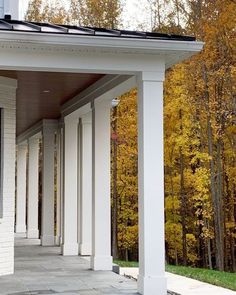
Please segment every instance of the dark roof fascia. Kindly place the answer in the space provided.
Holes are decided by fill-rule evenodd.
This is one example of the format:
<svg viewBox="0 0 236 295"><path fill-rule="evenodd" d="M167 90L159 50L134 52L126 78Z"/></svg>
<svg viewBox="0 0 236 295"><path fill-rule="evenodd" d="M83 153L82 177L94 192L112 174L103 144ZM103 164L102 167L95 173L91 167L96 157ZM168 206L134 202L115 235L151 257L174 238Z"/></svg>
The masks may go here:
<svg viewBox="0 0 236 295"><path fill-rule="evenodd" d="M45 23L23 21L7 19L0 19L0 31L28 32L33 33L55 34L78 35L100 37L111 37L130 39L143 39L160 40L183 41L196 41L196 38L193 36L170 34L155 32L146 32L123 30L113 29L109 29L93 27L84 27L72 25L61 25Z"/></svg>

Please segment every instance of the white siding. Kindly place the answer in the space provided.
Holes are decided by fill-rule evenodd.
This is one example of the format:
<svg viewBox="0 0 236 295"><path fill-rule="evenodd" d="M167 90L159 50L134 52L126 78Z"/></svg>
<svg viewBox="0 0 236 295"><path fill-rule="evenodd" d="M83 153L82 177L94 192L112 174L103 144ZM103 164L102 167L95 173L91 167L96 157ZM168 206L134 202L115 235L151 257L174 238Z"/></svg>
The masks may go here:
<svg viewBox="0 0 236 295"><path fill-rule="evenodd" d="M2 7L0 3L0 18L3 18L4 16L4 10L3 5Z"/></svg>
<svg viewBox="0 0 236 295"><path fill-rule="evenodd" d="M29 1L15 0L0 0L0 18L4 18L5 13L6 14L10 14L14 20L23 19L24 13L24 9L27 8L27 2Z"/></svg>
<svg viewBox="0 0 236 295"><path fill-rule="evenodd" d="M3 216L0 220L0 276L13 273L14 265L14 212L15 204L14 206L15 196L15 131L16 109L15 105L16 97L15 99L16 92L15 88L16 84L14 80L9 79L5 79L0 77L0 108L3 108L3 124L4 128L2 140L3 140L3 210ZM8 84L8 86L4 86L4 84Z"/></svg>

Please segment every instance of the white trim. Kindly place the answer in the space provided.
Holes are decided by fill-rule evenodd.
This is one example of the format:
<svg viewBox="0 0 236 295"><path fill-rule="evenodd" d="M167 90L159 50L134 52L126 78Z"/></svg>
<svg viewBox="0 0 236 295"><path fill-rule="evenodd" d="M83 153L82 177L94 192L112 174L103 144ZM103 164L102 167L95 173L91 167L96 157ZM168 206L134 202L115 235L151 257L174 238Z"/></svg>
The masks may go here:
<svg viewBox="0 0 236 295"><path fill-rule="evenodd" d="M40 136L41 138L42 127L43 129L42 121L41 119L41 121L37 123L18 136L17 135L16 141L17 145L20 144L21 144L21 142L25 141L34 136Z"/></svg>
<svg viewBox="0 0 236 295"><path fill-rule="evenodd" d="M90 103L87 103L87 104L77 109L71 113L64 117L64 121L65 123L68 122L76 120L79 121L79 118L85 114L91 111L91 107Z"/></svg>
<svg viewBox="0 0 236 295"><path fill-rule="evenodd" d="M58 126L58 120L52 119L44 119L32 126L24 132L17 136L16 141L17 145L22 143L22 142L27 140L32 137L37 138L41 138L42 136L43 128L46 127L50 127L56 130Z"/></svg>
<svg viewBox="0 0 236 295"><path fill-rule="evenodd" d="M120 75L106 75L93 84L73 98L64 104L61 109L62 116L66 116L77 110L87 103L88 103L100 97L104 97L107 92L111 99L121 95L126 92L130 90L131 88L136 86L136 81L134 76Z"/></svg>
<svg viewBox="0 0 236 295"><path fill-rule="evenodd" d="M76 110L85 104L102 95L119 84L124 82L125 81L130 78L130 76L122 75L106 75L100 79L87 88L76 96L70 100L63 104L61 108L62 116L65 116L69 114L73 111Z"/></svg>
<svg viewBox="0 0 236 295"><path fill-rule="evenodd" d="M164 52L169 51L174 51L197 52L201 50L204 44L203 42L189 41L167 40L128 38L97 36L72 35L70 34L57 34L13 31L1 31L0 36L0 42L4 42L8 41L13 42L27 43L45 45L61 45L63 48L67 46L73 46L86 48L87 51L90 47L99 49L125 49L126 53L140 52L141 53L154 53L160 50Z"/></svg>
<svg viewBox="0 0 236 295"><path fill-rule="evenodd" d="M1 76L0 77L0 87L6 87L16 89L17 87L17 80L15 79L5 77Z"/></svg>
<svg viewBox="0 0 236 295"><path fill-rule="evenodd" d="M133 75L141 71L156 71L160 61L164 60L167 68L178 62L188 58L202 49L204 43L200 42L190 41L161 40L128 38L86 36L59 34L48 34L27 32L5 31L1 31L0 34L0 68L5 69L45 71L67 72L80 72Z"/></svg>
<svg viewBox="0 0 236 295"><path fill-rule="evenodd" d="M112 100L124 94L129 91L133 88L137 86L136 77L137 76L129 76L127 79L119 84L118 84L109 90L105 91L101 94L95 97L94 104L95 104L101 101L102 100L107 100L111 101L111 108L112 106Z"/></svg>

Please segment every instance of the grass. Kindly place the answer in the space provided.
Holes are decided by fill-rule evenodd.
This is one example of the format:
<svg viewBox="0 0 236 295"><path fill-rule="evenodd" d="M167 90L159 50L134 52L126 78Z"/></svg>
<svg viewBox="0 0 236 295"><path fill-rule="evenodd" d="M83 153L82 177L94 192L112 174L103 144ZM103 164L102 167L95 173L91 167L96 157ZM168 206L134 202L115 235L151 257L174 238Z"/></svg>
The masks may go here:
<svg viewBox="0 0 236 295"><path fill-rule="evenodd" d="M166 271L172 273L190 278L194 279L214 285L229 289L236 291L236 273L231 273L218 271L214 270L198 268L179 266L170 265L166 265ZM138 262L133 261L129 261L115 260L114 263L115 263L122 267L138 267Z"/></svg>
<svg viewBox="0 0 236 295"><path fill-rule="evenodd" d="M139 267L139 263L135 261L130 261L118 260L114 260L114 263L120 266L121 267Z"/></svg>
<svg viewBox="0 0 236 295"><path fill-rule="evenodd" d="M222 287L236 291L236 273L231 273L218 271L214 270L198 268L187 267L181 266L167 265L166 267L166 271L194 279L214 285Z"/></svg>

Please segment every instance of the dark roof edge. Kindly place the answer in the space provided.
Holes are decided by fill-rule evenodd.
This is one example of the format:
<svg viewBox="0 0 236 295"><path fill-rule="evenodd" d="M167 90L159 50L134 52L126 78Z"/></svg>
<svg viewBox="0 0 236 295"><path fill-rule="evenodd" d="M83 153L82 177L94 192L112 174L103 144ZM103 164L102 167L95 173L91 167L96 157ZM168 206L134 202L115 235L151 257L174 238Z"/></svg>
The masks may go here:
<svg viewBox="0 0 236 295"><path fill-rule="evenodd" d="M170 34L155 32L150 32L134 31L126 30L110 29L91 27L84 27L72 25L61 25L45 23L31 22L15 20L11 20L11 16L6 15L4 19L0 19L0 31L7 31L39 33L61 34L90 36L101 37L99 36L124 38L137 39L167 40L178 41L196 41L196 38L193 36L180 35Z"/></svg>

